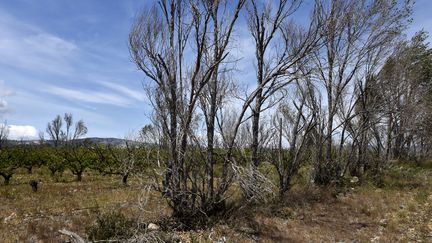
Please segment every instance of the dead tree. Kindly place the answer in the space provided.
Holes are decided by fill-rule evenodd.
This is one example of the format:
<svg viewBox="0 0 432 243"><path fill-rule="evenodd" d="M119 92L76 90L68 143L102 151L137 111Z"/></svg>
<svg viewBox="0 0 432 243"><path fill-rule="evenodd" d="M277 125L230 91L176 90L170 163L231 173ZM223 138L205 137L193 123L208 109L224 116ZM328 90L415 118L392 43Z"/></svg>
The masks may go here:
<svg viewBox="0 0 432 243"><path fill-rule="evenodd" d="M70 113L65 113L63 119L58 114L55 119L48 123L46 130L48 134L50 139L53 143L55 148L65 144L72 142L86 135L88 131L88 129L83 120L76 122L74 128L73 115ZM42 142L43 140L43 134L39 134Z"/></svg>
<svg viewBox="0 0 432 243"><path fill-rule="evenodd" d="M90 151L82 146L83 144L78 140L87 134L88 130L83 120L80 120L74 124L72 114L66 112L62 120L61 115L57 115L55 119L48 124L46 130L52 141L54 146L59 153L67 164L66 166L71 170L73 174L77 176L77 180L81 181L84 170L88 167L89 163L87 155ZM65 126L64 128L63 123Z"/></svg>
<svg viewBox="0 0 432 243"><path fill-rule="evenodd" d="M291 180L297 173L300 167L305 160L304 156L308 148L307 142L310 138L310 134L316 125L315 115L311 107L311 93L316 92L311 83L307 83L297 80L290 88L294 90L290 95L290 99L286 99L279 106L274 122L274 127L278 127L277 132L275 131L273 135L273 149L269 151L271 163L275 166L279 179L279 193L281 197L292 187ZM282 142L287 142L288 146L285 150ZM310 82L307 78L305 81Z"/></svg>
<svg viewBox="0 0 432 243"><path fill-rule="evenodd" d="M299 8L301 1L295 0L283 0L260 3L260 1L252 0L248 6L248 27L253 39L255 45L256 71L256 87L251 108L252 123L251 164L255 171L258 166L260 161L258 156L260 144L259 143L260 118L262 111L268 108L264 107L265 103L271 106L278 102L270 102L277 92L293 81L295 77L299 72L299 66L302 66L307 57L316 46L319 39L317 28L319 24L316 18L311 21L306 31L293 23L290 18L295 11Z"/></svg>
<svg viewBox="0 0 432 243"><path fill-rule="evenodd" d="M10 131L8 126L6 122L2 123L4 124L0 124L0 151L7 142L9 135L9 131Z"/></svg>
<svg viewBox="0 0 432 243"><path fill-rule="evenodd" d="M58 147L63 138L62 135L61 131L63 123L62 119L60 115L57 115L55 119L54 119L47 125L46 132L48 133L50 140L52 140L54 144L54 147Z"/></svg>
<svg viewBox="0 0 432 243"><path fill-rule="evenodd" d="M325 89L326 108L325 141L325 157L319 158L320 163L331 164L333 161L333 145L334 133L341 124L335 124L336 120L335 117L338 111L338 105L340 100L345 92L353 87L354 80L358 74L362 72L367 62L369 54L376 49L386 45L392 41L402 30L406 26L406 22L411 11L411 7L410 3L399 4L394 1L371 1L364 0L358 1L350 0L348 1L336 0L319 2L320 7L316 17L324 23L321 27L320 32L323 38L322 47L314 53L316 69L316 79L320 81ZM319 165L319 167L325 170L326 166ZM327 172L322 171L317 173L327 173Z"/></svg>
<svg viewBox="0 0 432 243"><path fill-rule="evenodd" d="M152 102L163 132L168 141L169 152L163 184L161 191L168 200L174 211L174 215L181 218L199 214L199 212L211 213L221 199L212 196L214 174L211 169L214 163L211 155L207 156L206 177L205 187L197 187L198 174L193 162L188 161L189 144L193 141L193 127L197 114L196 109L201 96L205 89L210 86L210 91L215 90L215 85L218 81L217 75L219 66L226 59L228 54L227 50L235 24L245 1L239 0L229 7L225 1L193 1L171 0L160 2L159 7L154 7L149 11L143 13L136 20L129 37L129 47L132 58L138 67L153 82ZM185 50L193 52L193 60L187 60L184 56ZM212 114L209 115L208 129L212 130ZM225 21L217 21L223 12L227 15ZM208 138L210 145L208 153L212 153L211 148L212 139L209 133ZM214 115L214 103L210 107ZM211 49L212 55L208 55Z"/></svg>

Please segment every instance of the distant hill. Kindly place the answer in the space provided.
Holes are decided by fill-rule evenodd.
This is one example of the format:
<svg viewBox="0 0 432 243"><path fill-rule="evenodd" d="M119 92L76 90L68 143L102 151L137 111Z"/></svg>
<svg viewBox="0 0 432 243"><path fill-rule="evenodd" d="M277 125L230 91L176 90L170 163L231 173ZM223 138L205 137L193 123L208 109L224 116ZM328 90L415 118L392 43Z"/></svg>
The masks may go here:
<svg viewBox="0 0 432 243"><path fill-rule="evenodd" d="M105 138L95 137L92 137L88 138L84 138L76 140L78 141L83 141L88 140L94 143L99 144L105 145L120 146L124 144L125 140L126 139L114 138ZM22 144L39 144L39 140L9 140L8 143L13 145ZM45 140L44 142L48 144L53 144L53 141L51 140Z"/></svg>
<svg viewBox="0 0 432 243"><path fill-rule="evenodd" d="M114 138L108 138L90 137L92 138L79 139L80 141L83 140L89 140L94 143L99 144L108 145L112 145L116 146L124 144L125 140L126 139Z"/></svg>

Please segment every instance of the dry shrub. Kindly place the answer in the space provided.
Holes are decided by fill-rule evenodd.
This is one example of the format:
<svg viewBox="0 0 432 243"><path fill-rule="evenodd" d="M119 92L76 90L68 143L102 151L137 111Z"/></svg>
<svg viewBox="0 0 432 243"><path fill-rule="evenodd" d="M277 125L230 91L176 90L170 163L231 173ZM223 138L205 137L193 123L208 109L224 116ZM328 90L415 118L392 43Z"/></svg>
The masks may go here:
<svg viewBox="0 0 432 243"><path fill-rule="evenodd" d="M133 236L135 227L134 221L128 219L121 213L117 211L111 211L103 214L99 213L96 220L95 224L87 228L87 233L89 240L114 240L127 239Z"/></svg>
<svg viewBox="0 0 432 243"><path fill-rule="evenodd" d="M232 164L232 169L241 189L244 196L248 202L267 203L274 199L276 194L277 188L267 177L257 170L250 168L239 166Z"/></svg>

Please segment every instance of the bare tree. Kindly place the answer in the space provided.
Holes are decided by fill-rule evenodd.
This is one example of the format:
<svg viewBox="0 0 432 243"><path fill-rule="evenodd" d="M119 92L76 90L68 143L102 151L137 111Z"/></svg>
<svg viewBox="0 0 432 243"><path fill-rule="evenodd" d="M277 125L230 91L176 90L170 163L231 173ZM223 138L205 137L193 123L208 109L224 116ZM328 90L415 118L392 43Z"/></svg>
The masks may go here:
<svg viewBox="0 0 432 243"><path fill-rule="evenodd" d="M143 144L141 142L134 134L131 133L124 137L124 141L121 146L116 148L112 146L108 146L108 150L110 154L115 161L117 170L114 172L122 176L122 182L126 187L128 184L128 178L134 173L140 171L140 167L145 167L143 161L149 161L151 151Z"/></svg>
<svg viewBox="0 0 432 243"><path fill-rule="evenodd" d="M87 134L88 130L88 129L83 120L79 120L75 125L74 134L73 132L72 140L75 140L81 138Z"/></svg>
<svg viewBox="0 0 432 243"><path fill-rule="evenodd" d="M218 80L217 76L218 68L227 56L227 49L230 42L233 29L245 1L241 0L236 1L231 9L225 1L191 1L171 0L160 2L160 8L154 7L149 11L145 12L136 20L129 37L129 45L132 58L138 67L148 78L154 82L152 99L164 136L168 139L169 153L169 158L166 162L166 171L162 190L164 195L168 198L175 215L180 217L195 215L199 212L210 213L220 200L213 196L213 180L214 174L212 169L214 162L212 158L211 151L213 140L209 131L209 154L206 168L207 186L197 187L197 177L200 173L188 159L188 143L194 140L193 127L196 120L196 109L202 93L208 87L214 97L215 84ZM184 56L185 49L190 47L194 56L192 61L187 61ZM211 130L211 125L215 108L214 98L211 105L208 125ZM223 21L218 21L223 12L226 16ZM213 38L209 35L212 27ZM209 87L211 82L213 87Z"/></svg>
<svg viewBox="0 0 432 243"><path fill-rule="evenodd" d="M45 133L43 131L39 131L38 136L39 140L39 144L42 145L45 143Z"/></svg>
<svg viewBox="0 0 432 243"><path fill-rule="evenodd" d="M355 0L315 0L309 22L303 25L294 23L294 14L301 5L301 0L247 1L161 0L158 4L140 14L132 27L129 37L130 54L137 67L147 77L146 90L154 109L152 126L145 127L140 136L158 137L150 142L157 145L159 151L167 151L167 156L157 168L163 170L162 176L156 174L157 188L168 201L175 216L189 220L193 216L208 216L222 207L230 185L236 179L247 194L260 193L259 181L265 182L267 178L257 171L262 158L270 159L278 172L281 196L291 187L291 181L304 161L311 160L314 166L313 180L320 184L327 184L347 174L360 175L388 150L398 147L411 153L424 145L426 133L413 133L412 128L426 124L407 124L407 119L412 113L387 111L383 101L394 94L379 93L376 88L387 82L380 75L381 68L394 47L395 40L406 26L411 10L411 2ZM243 5L247 5L247 26L255 48L256 81L250 92L240 95L234 71L237 58L229 54L233 41L232 37ZM412 100L406 108L418 104L418 97L407 91L406 99ZM273 122L266 117L265 111L276 111ZM214 169L219 162L221 166L220 176ZM422 119L426 119L428 113L422 108ZM256 173L256 185L249 179ZM266 187L260 197L271 191ZM70 134L66 128L66 138Z"/></svg>
<svg viewBox="0 0 432 243"><path fill-rule="evenodd" d="M70 113L65 113L63 120L60 115L57 115L55 119L48 123L46 130L49 136L51 141L53 142L55 147L60 146L63 142L67 143L73 141L82 137L86 135L88 130L82 119L75 123L75 126L73 130L73 115ZM65 125L65 128L62 126Z"/></svg>
<svg viewBox="0 0 432 243"><path fill-rule="evenodd" d="M259 143L260 117L263 110L265 110L264 104L273 98L275 93L293 81L295 77L299 74L299 66L302 66L309 53L315 48L318 40L317 29L318 25L317 18L313 19L307 29L304 30L290 21L290 17L299 7L302 1L294 0L290 0L268 1L264 3L260 3L260 1L252 0L248 6L248 27L255 43L256 71L256 83L257 87L253 99L253 105L251 106L252 116L252 141L251 148L252 152L251 159L252 165L255 169L259 164ZM274 101L269 104L270 107L276 103ZM272 4L277 5L274 9Z"/></svg>
<svg viewBox="0 0 432 243"><path fill-rule="evenodd" d="M71 113L65 113L63 118L64 120L65 126L65 130L62 135L63 135L64 139L64 140L68 141L71 140L71 131L73 123L73 118Z"/></svg>
<svg viewBox="0 0 432 243"><path fill-rule="evenodd" d="M84 122L81 120L75 123L75 127L73 129L73 115L69 113L65 113L63 120L59 114L52 121L48 123L46 130L50 138L53 143L57 153L63 158L67 165L66 166L71 170L73 174L77 176L77 180L81 181L83 173L90 163L90 160L94 160L94 157L90 150L88 149L89 145L84 146L83 143L80 143L76 140L84 137L88 130ZM52 167L56 168L57 166Z"/></svg>
<svg viewBox="0 0 432 243"><path fill-rule="evenodd" d="M296 175L300 167L305 160L304 155L308 148L307 142L310 138L310 134L316 126L315 115L311 104L313 96L312 94L316 92L310 80L306 78L302 84L297 80L291 89L295 91L291 92L290 101L285 101L280 104L273 121L274 123L273 127L279 127L273 133L271 150L269 150L269 155L271 163L275 166L279 179L279 193L282 197L291 187L292 178ZM283 145L284 141L288 144L288 148L284 149Z"/></svg>
<svg viewBox="0 0 432 243"><path fill-rule="evenodd" d="M2 123L4 124L0 124L0 151L7 142L9 135L9 128L7 124L7 122Z"/></svg>
<svg viewBox="0 0 432 243"><path fill-rule="evenodd" d="M49 123L48 124L46 130L50 138L53 142L55 147L58 147L62 139L62 135L61 131L63 123L60 115L57 115L56 118Z"/></svg>
<svg viewBox="0 0 432 243"><path fill-rule="evenodd" d="M328 2L320 1L320 10L315 16L325 24L321 26L320 33L323 38L323 47L314 53L315 64L317 68L316 79L320 81L324 87L325 91L325 97L327 101L326 107L325 142L325 156L317 159L326 165L318 165L318 171L321 168L329 168L332 161L334 133L342 124L335 124L335 117L338 111L338 105L344 93L348 90L353 87L353 83L358 74L366 67L371 54L385 46L389 43L402 31L406 24L406 21L411 11L411 5L409 1L405 3L400 4L395 1L349 1L333 0ZM377 52L373 58L378 60L386 57Z"/></svg>

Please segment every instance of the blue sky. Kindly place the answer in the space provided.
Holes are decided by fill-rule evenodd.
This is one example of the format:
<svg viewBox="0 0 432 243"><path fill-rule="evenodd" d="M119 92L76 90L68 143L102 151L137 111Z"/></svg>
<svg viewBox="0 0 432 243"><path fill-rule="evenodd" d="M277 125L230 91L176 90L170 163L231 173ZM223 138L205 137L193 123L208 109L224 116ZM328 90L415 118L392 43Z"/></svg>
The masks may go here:
<svg viewBox="0 0 432 243"><path fill-rule="evenodd" d="M122 137L132 130L136 130L146 124L151 113L147 99L142 88L144 77L130 60L127 44L127 37L135 15L141 8L154 1L134 0L1 0L0 5L0 121L6 120L11 127L11 138L36 137L38 131L45 131L46 124L58 114L69 112L73 113L75 119L84 119L89 129L88 136L111 137ZM429 15L432 8L432 0L417 0L414 10L414 21L407 33L408 37L422 28L432 33L432 19ZM244 74L253 74L252 65L248 65L247 57L252 57L246 50L251 50L247 40L243 40L245 27L238 31L239 42L246 57L239 67Z"/></svg>

